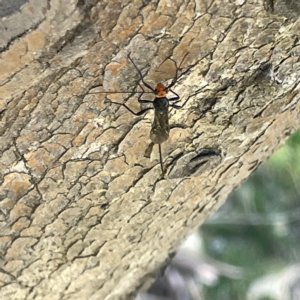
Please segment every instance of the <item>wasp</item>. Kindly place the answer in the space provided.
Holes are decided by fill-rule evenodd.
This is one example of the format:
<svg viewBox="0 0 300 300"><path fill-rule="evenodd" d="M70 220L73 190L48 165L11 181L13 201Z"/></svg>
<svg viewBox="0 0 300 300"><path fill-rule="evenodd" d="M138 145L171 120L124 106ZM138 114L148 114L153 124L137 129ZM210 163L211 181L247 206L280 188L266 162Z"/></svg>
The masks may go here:
<svg viewBox="0 0 300 300"><path fill-rule="evenodd" d="M132 59L129 52L128 58L131 62L137 71L144 86L150 90L155 96L155 100L150 100L142 99L143 95L147 93L140 83L139 85L142 91L138 99L138 103L150 103L153 105L139 111L140 112L135 112L129 107L125 103L121 103L110 101L108 102L115 104L125 107L128 111L132 113L133 115L140 116L152 109L154 109L154 118L151 126L150 135L150 139L154 144L158 144L159 150L160 162L162 174L164 177L165 171L163 165L162 152L161 148L161 144L167 140L168 140L170 132L169 119L169 108L182 109L192 95L188 97L182 105L175 104L180 101L180 96L176 92L171 89L176 83L179 78L190 70L192 66L190 67L179 75L178 74L178 70L180 69L181 65L188 53L184 56L181 62L178 67L176 61L171 58L168 58L174 62L176 69L175 77L174 77L169 85L165 85L162 83L158 83L154 89L145 81L143 76L140 70ZM169 92L172 92L173 96L169 98L167 97Z"/></svg>

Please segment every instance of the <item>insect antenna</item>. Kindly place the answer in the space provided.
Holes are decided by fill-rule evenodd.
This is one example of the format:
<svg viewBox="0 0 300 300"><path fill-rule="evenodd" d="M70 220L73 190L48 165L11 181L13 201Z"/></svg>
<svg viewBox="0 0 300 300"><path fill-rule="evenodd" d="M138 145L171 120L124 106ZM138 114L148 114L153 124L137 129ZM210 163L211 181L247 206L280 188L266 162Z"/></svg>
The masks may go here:
<svg viewBox="0 0 300 300"><path fill-rule="evenodd" d="M101 92L91 92L88 94L139 94L148 93L153 94L153 92L146 92L140 91L132 92L134 91L130 92L127 92L123 91L125 92L115 91L105 91Z"/></svg>

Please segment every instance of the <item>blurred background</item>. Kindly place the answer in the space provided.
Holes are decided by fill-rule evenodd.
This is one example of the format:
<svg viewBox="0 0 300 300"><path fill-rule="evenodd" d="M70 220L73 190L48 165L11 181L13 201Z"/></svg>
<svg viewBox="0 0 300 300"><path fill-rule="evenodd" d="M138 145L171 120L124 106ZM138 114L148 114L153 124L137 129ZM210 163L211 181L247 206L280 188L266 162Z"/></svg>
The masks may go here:
<svg viewBox="0 0 300 300"><path fill-rule="evenodd" d="M260 166L247 181L242 184L228 199L225 204L192 235L186 240L165 271L147 291L139 294L136 300L267 300L300 300L300 148L300 129L295 134L290 137L284 146L272 155L269 160Z"/></svg>

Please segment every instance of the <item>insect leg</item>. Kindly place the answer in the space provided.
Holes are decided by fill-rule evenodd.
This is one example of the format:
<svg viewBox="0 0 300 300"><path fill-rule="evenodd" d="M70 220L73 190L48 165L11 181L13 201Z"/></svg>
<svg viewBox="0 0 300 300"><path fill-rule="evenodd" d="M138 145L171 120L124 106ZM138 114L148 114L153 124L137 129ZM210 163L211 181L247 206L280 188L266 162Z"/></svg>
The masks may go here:
<svg viewBox="0 0 300 300"><path fill-rule="evenodd" d="M172 101L176 102L180 100L180 96L175 92L171 89L170 90L171 92L177 96L175 96L167 99L170 101Z"/></svg>
<svg viewBox="0 0 300 300"><path fill-rule="evenodd" d="M152 103L153 105L153 101L147 100L145 100L141 99L141 98L145 92L144 88L139 84L139 85L143 92L142 92L138 98L138 102L141 103Z"/></svg>
<svg viewBox="0 0 300 300"><path fill-rule="evenodd" d="M113 101L108 100L109 103L111 103L123 106L124 107L133 114L137 116L139 116L143 114L147 111L154 108L153 106L151 107L143 109L138 112L135 112L124 103L113 102ZM145 91L141 85L139 84L140 88L141 86L142 91L139 97L138 98L138 102L141 103L151 103L153 105L153 101L142 99L141 98L145 92Z"/></svg>
<svg viewBox="0 0 300 300"><path fill-rule="evenodd" d="M179 109L183 108L188 101L191 97L196 95L197 94L193 94L189 96L188 96L184 103L182 105L170 104L170 107L177 109Z"/></svg>
<svg viewBox="0 0 300 300"><path fill-rule="evenodd" d="M133 114L137 116L139 116L143 114L147 111L154 108L155 107L152 107L146 108L138 112L135 112L126 105L127 104L115 102L110 101L110 103L111 103L123 106L124 107Z"/></svg>
<svg viewBox="0 0 300 300"><path fill-rule="evenodd" d="M155 90L147 83L144 80L143 76L141 72L136 65L130 56L130 54L128 54L128 58L132 63L139 74L140 77L142 82L143 82L144 85L154 93Z"/></svg>

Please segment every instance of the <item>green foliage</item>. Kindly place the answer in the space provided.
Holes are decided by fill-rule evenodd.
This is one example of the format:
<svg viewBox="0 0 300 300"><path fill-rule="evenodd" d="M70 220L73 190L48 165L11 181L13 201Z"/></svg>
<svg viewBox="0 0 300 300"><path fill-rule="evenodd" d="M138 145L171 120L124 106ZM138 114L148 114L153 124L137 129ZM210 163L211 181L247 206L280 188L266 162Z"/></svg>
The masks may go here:
<svg viewBox="0 0 300 300"><path fill-rule="evenodd" d="M246 293L251 283L256 279L275 271L279 271L286 266L300 261L300 246L299 242L300 234L300 183L300 129L294 135L290 137L286 144L280 149L265 163L259 167L249 179L237 190L233 193L224 205L212 218L201 227L207 254L217 260L244 268L244 277L238 280L227 278L221 276L217 285L212 287L204 287L205 299L216 300L246 299Z"/></svg>

